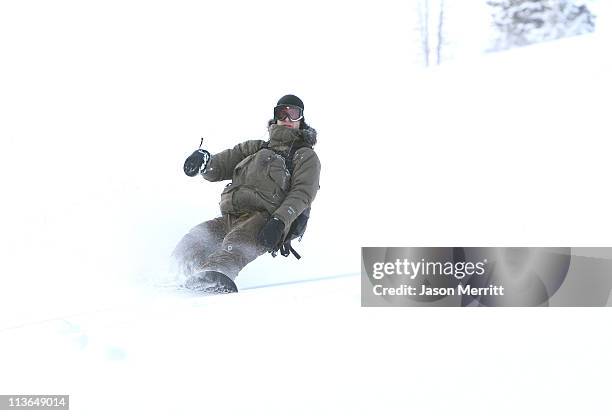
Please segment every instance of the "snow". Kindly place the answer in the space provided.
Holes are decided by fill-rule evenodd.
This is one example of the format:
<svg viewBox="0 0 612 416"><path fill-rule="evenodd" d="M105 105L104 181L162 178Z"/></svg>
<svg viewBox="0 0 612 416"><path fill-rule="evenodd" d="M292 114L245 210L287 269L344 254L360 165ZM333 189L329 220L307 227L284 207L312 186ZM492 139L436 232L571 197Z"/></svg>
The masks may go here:
<svg viewBox="0 0 612 416"><path fill-rule="evenodd" d="M610 95L608 31L481 57L470 56L427 71L415 69L404 48L404 6L391 0L379 6L315 3L303 11L318 29L300 35L304 55L285 53L277 33L294 33L294 24L259 11L281 7L270 1L233 14L234 1L220 6L221 11L183 1L172 7L158 3L143 8L132 2L96 7L73 2L37 3L32 9L4 3L0 24L1 53L11 65L0 68L0 135L3 147L0 157L4 201L0 218L3 287L0 296L0 393L71 394L72 414L399 414L411 409L420 414L486 414L503 404L499 414L521 414L527 402L531 413L569 414L595 413L605 406L602 375L610 370L608 319L601 311L556 310L543 315L517 309L490 312L359 308L359 248L363 246L528 245L609 245L611 235L607 99ZM273 100L290 91L305 99L308 121L320 132L317 150L323 165L321 187L305 239L296 246L303 260L264 257L249 265L238 278L239 295L200 298L169 290L168 254L188 228L215 215L222 185L184 177L181 163L205 136L205 144L213 153L235 144L238 138L262 138ZM591 381L588 388L574 390L572 380ZM389 22L364 31L364 22ZM230 22L214 17L226 13L236 17ZM588 343L589 353L570 359ZM296 64L279 71L285 59Z"/></svg>
<svg viewBox="0 0 612 416"><path fill-rule="evenodd" d="M188 415L202 412L219 415L252 414L377 414L382 410L395 416L414 408L436 414L454 413L487 415L492 407L504 406L500 414L516 414L528 404L531 410L570 414L585 408L595 411L605 405L606 383L592 383L588 392L577 391L566 375L594 381L609 364L609 333L592 331L587 322L603 322L604 318L593 309L558 309L541 316L520 309L479 313L475 309L451 310L424 308L402 308L363 309L359 307L359 276L353 275L318 281L243 291L239 294L204 298L160 291L124 294L109 307L55 318L0 331L4 392L71 393L71 414L97 415L114 414L165 414ZM590 341L589 352L577 361L567 359L567 350L575 347L574 339ZM520 392L522 400L514 400L510 392ZM518 370L528 364L529 375Z"/></svg>
<svg viewBox="0 0 612 416"><path fill-rule="evenodd" d="M266 404L283 409L273 396L288 393L269 390L257 380L271 370L283 379L306 369L303 364L290 365L295 353L307 345L314 351L328 349L321 340L308 336L313 322L338 309L350 310L359 300L359 275L353 275L319 281L269 288L245 290L238 295L201 297L164 290L126 294L107 307L28 323L3 330L0 334L3 351L3 373L11 375L11 384L2 387L21 391L70 392L72 413L93 415L115 413L114 409L121 409L120 413L190 414L189 408L202 407L216 414L230 414ZM281 310L294 311L289 315L281 314ZM314 356L305 360L317 364ZM320 308L313 308L313 303L321 304Z"/></svg>

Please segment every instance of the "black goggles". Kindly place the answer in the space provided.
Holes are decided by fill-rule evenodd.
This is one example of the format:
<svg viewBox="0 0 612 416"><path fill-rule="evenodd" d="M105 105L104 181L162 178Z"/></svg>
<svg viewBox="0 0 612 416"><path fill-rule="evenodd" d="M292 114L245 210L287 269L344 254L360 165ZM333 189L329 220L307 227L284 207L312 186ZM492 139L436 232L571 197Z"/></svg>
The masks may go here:
<svg viewBox="0 0 612 416"><path fill-rule="evenodd" d="M301 108L296 106L279 105L274 108L274 118L277 120L284 120L288 118L291 121L300 121L303 117L303 112Z"/></svg>

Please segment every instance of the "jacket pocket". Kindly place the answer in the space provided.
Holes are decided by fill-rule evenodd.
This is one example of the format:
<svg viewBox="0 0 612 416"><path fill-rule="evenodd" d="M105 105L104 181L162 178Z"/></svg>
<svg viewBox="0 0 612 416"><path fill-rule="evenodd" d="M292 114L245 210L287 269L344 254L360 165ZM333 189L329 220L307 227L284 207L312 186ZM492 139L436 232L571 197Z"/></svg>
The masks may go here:
<svg viewBox="0 0 612 416"><path fill-rule="evenodd" d="M286 167L283 157L273 157L268 166L267 172L270 180L284 193L288 191L290 183L290 175Z"/></svg>
<svg viewBox="0 0 612 416"><path fill-rule="evenodd" d="M235 178L240 175L240 173L249 163L256 155L256 153L251 155L250 155L245 158L236 165L234 169L233 176Z"/></svg>

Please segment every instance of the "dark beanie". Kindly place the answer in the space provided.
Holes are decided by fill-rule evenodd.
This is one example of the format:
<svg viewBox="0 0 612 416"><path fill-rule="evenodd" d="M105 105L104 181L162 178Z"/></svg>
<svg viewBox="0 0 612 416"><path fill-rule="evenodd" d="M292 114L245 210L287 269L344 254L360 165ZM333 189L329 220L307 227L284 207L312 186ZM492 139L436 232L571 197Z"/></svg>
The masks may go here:
<svg viewBox="0 0 612 416"><path fill-rule="evenodd" d="M277 105L288 105L300 107L303 111L304 109L304 105L301 99L294 95L286 95L281 98L278 101Z"/></svg>

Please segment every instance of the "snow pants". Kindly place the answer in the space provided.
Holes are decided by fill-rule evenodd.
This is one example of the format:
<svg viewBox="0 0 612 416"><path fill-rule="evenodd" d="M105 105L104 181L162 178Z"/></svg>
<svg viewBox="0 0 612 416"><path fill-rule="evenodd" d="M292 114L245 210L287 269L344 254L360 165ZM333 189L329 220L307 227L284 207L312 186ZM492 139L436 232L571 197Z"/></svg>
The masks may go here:
<svg viewBox="0 0 612 416"><path fill-rule="evenodd" d="M187 277L202 271L216 271L224 274L234 280L240 271L249 263L261 255L267 252L266 248L257 241L257 235L269 218L268 213L254 212L237 216L228 215L207 221L192 228L181 240L173 252L173 256L177 263L180 273Z"/></svg>

